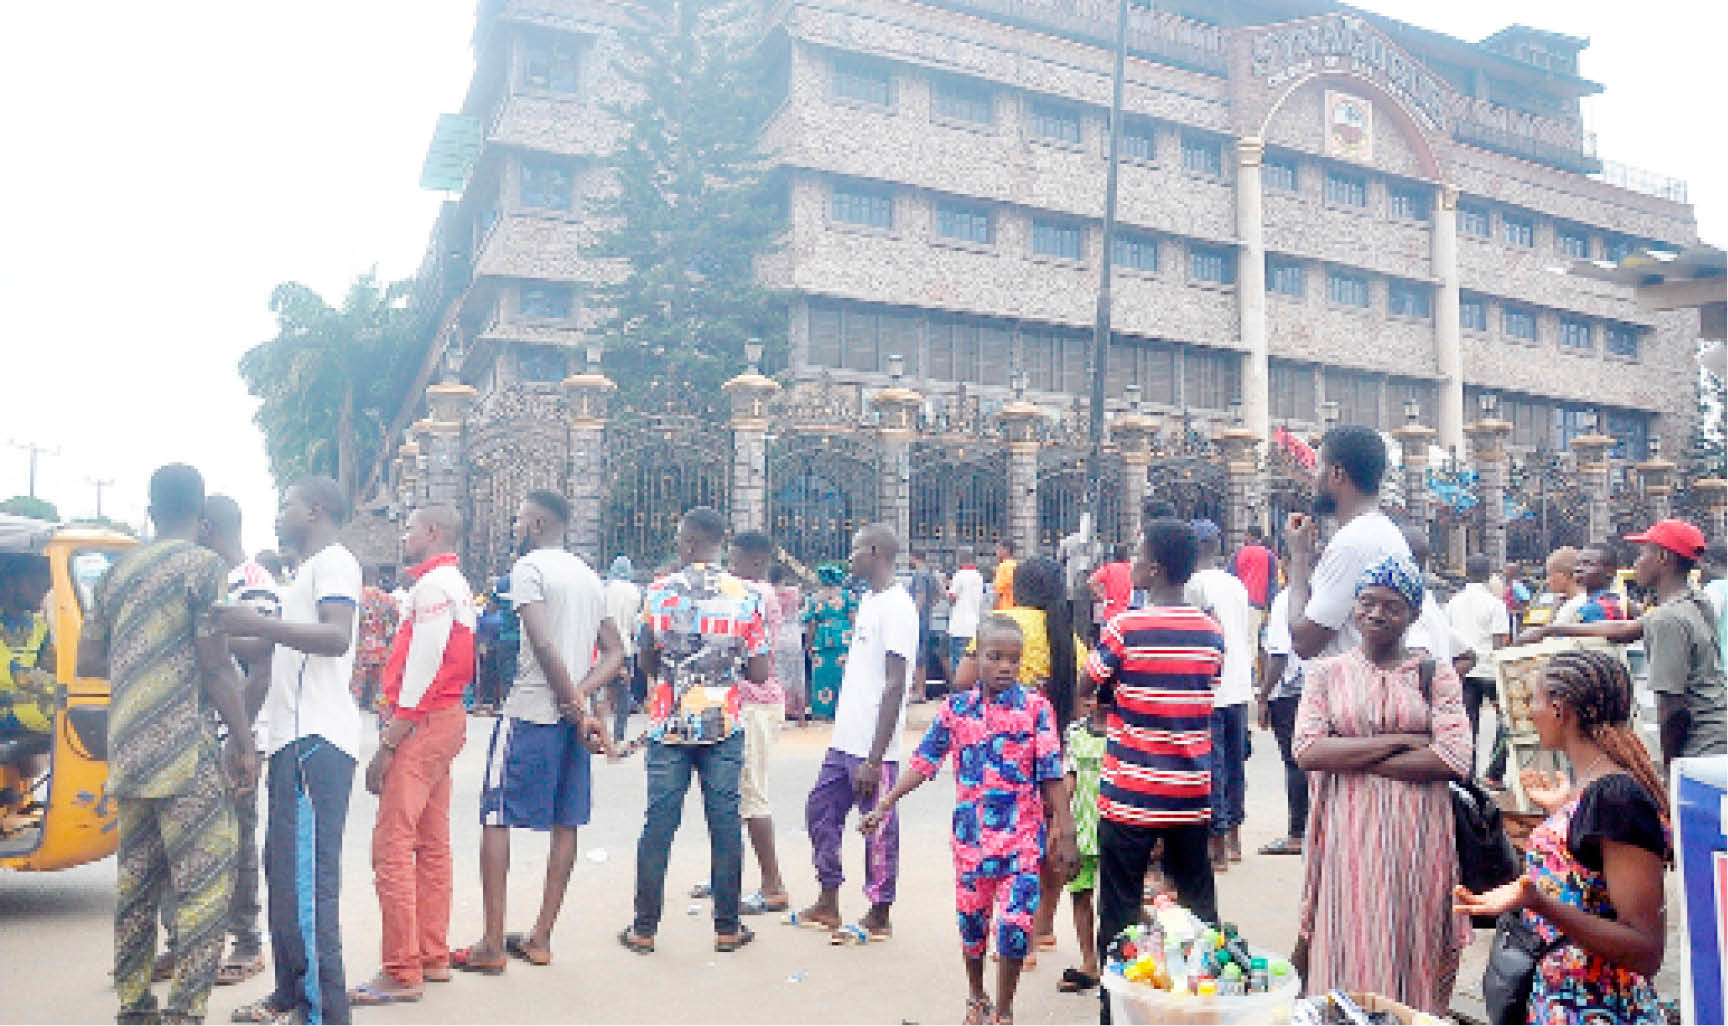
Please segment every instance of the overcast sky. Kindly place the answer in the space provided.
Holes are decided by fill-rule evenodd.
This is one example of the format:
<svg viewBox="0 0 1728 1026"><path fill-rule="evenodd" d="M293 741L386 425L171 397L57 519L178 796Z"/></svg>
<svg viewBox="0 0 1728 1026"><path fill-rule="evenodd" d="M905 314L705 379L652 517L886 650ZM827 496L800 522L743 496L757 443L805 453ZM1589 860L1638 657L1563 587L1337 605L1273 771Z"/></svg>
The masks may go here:
<svg viewBox="0 0 1728 1026"><path fill-rule="evenodd" d="M275 283L297 279L335 298L353 276L375 266L385 278L409 276L418 264L439 197L417 189L419 168L438 113L458 108L470 74L474 0L169 0L84 0L78 3L0 3L0 90L8 120L0 183L8 211L0 255L6 390L0 401L0 497L26 491L28 457L9 442L44 444L36 490L68 516L94 513L96 491L87 479L113 479L103 504L108 515L141 522L147 474L160 463L183 459L204 470L210 490L230 492L242 502L250 547L270 546L275 497L236 359L273 331L266 301ZM1719 42L1728 36L1728 4L1586 0L1373 0L1363 6L1474 40L1513 21L1591 38L1581 71L1608 88L1586 106L1603 157L1688 179L1704 239L1728 242L1728 145L1719 126L1723 91Z"/></svg>

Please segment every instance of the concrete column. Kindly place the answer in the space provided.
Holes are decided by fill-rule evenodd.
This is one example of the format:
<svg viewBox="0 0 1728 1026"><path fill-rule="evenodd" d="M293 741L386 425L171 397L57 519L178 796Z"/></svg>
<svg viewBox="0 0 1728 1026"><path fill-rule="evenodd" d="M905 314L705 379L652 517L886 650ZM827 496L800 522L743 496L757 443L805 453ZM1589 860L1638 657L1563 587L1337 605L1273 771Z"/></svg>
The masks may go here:
<svg viewBox="0 0 1728 1026"><path fill-rule="evenodd" d="M1255 502L1255 483L1258 476L1257 437L1252 430L1245 428L1227 428L1219 434L1218 441L1226 462L1228 497L1228 523L1225 527L1225 554L1227 558L1241 547L1245 540L1247 528L1254 514Z"/></svg>
<svg viewBox="0 0 1728 1026"><path fill-rule="evenodd" d="M771 378L753 372L736 376L725 383L723 389L731 400L733 415L730 422L734 445L730 513L734 532L766 529L767 522L766 435L769 425L767 414L768 402L782 387Z"/></svg>
<svg viewBox="0 0 1728 1026"><path fill-rule="evenodd" d="M421 496L420 477L420 449L417 443L411 440L403 443L398 448L395 464L396 476L395 480L397 503L405 516L419 505Z"/></svg>
<svg viewBox="0 0 1728 1026"><path fill-rule="evenodd" d="M922 393L896 385L877 394L872 401L880 416L878 432L880 448L879 514L882 521L891 526L901 543L898 563L901 570L907 569L910 528L910 450L918 428L918 415L923 403Z"/></svg>
<svg viewBox="0 0 1728 1026"><path fill-rule="evenodd" d="M1269 359L1266 313L1265 264L1262 201L1262 173L1263 141L1254 137L1244 137L1236 141L1237 169L1235 185L1239 266L1236 285L1239 307L1240 334L1245 352L1242 378L1243 424L1256 440L1270 438Z"/></svg>
<svg viewBox="0 0 1728 1026"><path fill-rule="evenodd" d="M1614 438L1600 434L1576 436L1570 443L1577 457L1579 479L1587 497L1588 538L1593 542L1609 539L1613 533L1610 504L1610 478L1608 454L1616 442Z"/></svg>
<svg viewBox="0 0 1728 1026"><path fill-rule="evenodd" d="M1647 514L1651 523L1668 518L1672 513L1673 475L1676 469L1675 463L1661 458L1658 438L1651 438L1649 458L1635 465L1646 506Z"/></svg>
<svg viewBox="0 0 1728 1026"><path fill-rule="evenodd" d="M569 414L568 477L572 515L566 541L571 549L597 567L603 567L610 556L601 551L605 472L604 446L609 397L616 389L615 383L599 372L589 372L566 378L562 384Z"/></svg>
<svg viewBox="0 0 1728 1026"><path fill-rule="evenodd" d="M1429 448L1436 434L1434 429L1415 423L1407 423L1391 432L1400 444L1402 455L1406 514L1411 524L1420 524L1425 536L1431 523L1432 514L1427 485L1429 462Z"/></svg>
<svg viewBox="0 0 1728 1026"><path fill-rule="evenodd" d="M1484 535L1482 547L1496 569L1504 567L1507 559L1507 527L1505 509L1505 491L1508 480L1508 461L1503 442L1513 429L1510 423L1490 416L1474 422L1468 428L1472 449L1473 464L1479 476L1478 492L1484 511Z"/></svg>
<svg viewBox="0 0 1728 1026"><path fill-rule="evenodd" d="M1136 412L1118 414L1110 426L1111 439L1121 452L1124 464L1122 506L1122 525L1123 539L1132 549L1137 546L1143 528L1142 513L1148 482L1148 473L1151 456L1150 443L1157 429L1157 421Z"/></svg>
<svg viewBox="0 0 1728 1026"><path fill-rule="evenodd" d="M1701 495L1709 512L1709 523L1702 525L1708 538L1721 540L1728 537L1728 479L1713 477L1694 480L1692 488Z"/></svg>
<svg viewBox="0 0 1728 1026"><path fill-rule="evenodd" d="M428 418L425 422L427 446L423 446L428 459L426 490L429 503L451 505L461 510L466 493L466 469L462 443L463 421L466 411L477 397L476 389L462 384L435 384L427 389Z"/></svg>
<svg viewBox="0 0 1728 1026"><path fill-rule="evenodd" d="M1039 437L1040 429L1047 419L1039 407L1017 399L1007 404L999 413L1009 444L1008 494L1010 538L1014 541L1019 559L1036 552L1038 527L1037 480L1037 460L1041 442Z"/></svg>
<svg viewBox="0 0 1728 1026"><path fill-rule="evenodd" d="M1443 184L1438 188L1432 223L1432 261L1433 273L1438 282L1434 317L1437 365L1440 377L1439 412L1439 444L1462 449L1464 442L1463 356L1459 313L1460 291L1457 245L1457 210L1459 191L1455 185Z"/></svg>

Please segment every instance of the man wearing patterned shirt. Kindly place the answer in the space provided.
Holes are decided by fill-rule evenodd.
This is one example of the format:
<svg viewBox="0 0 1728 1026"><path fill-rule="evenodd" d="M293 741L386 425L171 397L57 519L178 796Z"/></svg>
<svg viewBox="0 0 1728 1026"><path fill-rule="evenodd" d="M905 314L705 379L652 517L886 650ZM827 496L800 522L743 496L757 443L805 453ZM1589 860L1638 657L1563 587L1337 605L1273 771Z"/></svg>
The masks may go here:
<svg viewBox="0 0 1728 1026"><path fill-rule="evenodd" d="M647 591L638 652L648 681L651 724L646 756L647 802L643 832L638 843L634 921L618 935L621 944L640 954L652 952L662 910L668 856L692 773L699 774L711 849L711 880L716 951L736 951L755 937L739 920L742 850L738 788L745 749L739 688L741 677L759 685L769 679L771 654L760 596L740 579L716 566L727 522L712 508L696 507L682 517L675 543L680 568L656 580Z"/></svg>
<svg viewBox="0 0 1728 1026"><path fill-rule="evenodd" d="M156 470L150 481L150 517L156 528L155 541L125 553L99 584L79 642L78 676L110 678L108 795L115 798L119 836L113 973L122 1022L202 1020L222 952L238 843L235 815L208 712L214 708L229 730L228 767L234 773L236 793L250 792L256 765L239 678L212 611L224 594L225 567L220 556L195 544L205 501L203 479L193 467L174 463ZM176 967L167 1004L160 1015L150 987L164 886L174 890Z"/></svg>
<svg viewBox="0 0 1728 1026"><path fill-rule="evenodd" d="M1132 567L1134 585L1147 593L1147 605L1119 615L1106 626L1085 670L1099 689L1099 703L1109 708L1106 755L1100 784L1098 946L1102 951L1120 930L1138 919L1144 878L1154 844L1163 840L1162 872L1176 885L1180 900L1204 921L1218 922L1213 874L1209 858L1211 721L1213 698L1223 663L1225 643L1217 622L1184 600L1184 588L1198 560L1198 543L1192 526L1172 518L1149 521ZM1110 1022L1109 996L1102 994L1102 1022Z"/></svg>

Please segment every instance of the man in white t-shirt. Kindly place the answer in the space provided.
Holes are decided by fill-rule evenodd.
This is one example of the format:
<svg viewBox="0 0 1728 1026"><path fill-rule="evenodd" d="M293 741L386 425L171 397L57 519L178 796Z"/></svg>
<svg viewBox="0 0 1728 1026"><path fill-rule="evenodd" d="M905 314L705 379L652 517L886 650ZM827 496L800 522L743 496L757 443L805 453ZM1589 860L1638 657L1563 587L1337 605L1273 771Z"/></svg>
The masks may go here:
<svg viewBox="0 0 1728 1026"><path fill-rule="evenodd" d="M578 828L588 823L591 805L590 754L607 750L606 726L588 710L591 696L614 680L624 659L618 628L606 615L603 583L585 561L562 547L570 515L569 503L555 491L530 491L517 510L513 527L520 555L510 570L510 598L521 619L522 641L516 676L490 740L480 802L484 932L480 942L450 955L453 968L484 973L500 971L510 955L541 965L551 961L550 939L578 852ZM552 831L540 913L530 933L504 934L511 828Z"/></svg>
<svg viewBox="0 0 1728 1026"><path fill-rule="evenodd" d="M350 691L361 575L360 563L336 538L349 509L341 488L328 477L307 477L286 490L275 527L282 544L302 556L292 583L283 591L281 617L266 616L250 605L230 604L218 612L225 631L232 636L257 638L274 644L263 714L267 721L265 745L270 761L264 871L269 893L268 918L275 969L275 991L246 1010L250 1022L297 1013L307 1021L349 1022L349 999L342 962L339 917L342 847L349 798L360 746L361 718ZM301 817L310 817L310 830L302 826Z"/></svg>
<svg viewBox="0 0 1728 1026"><path fill-rule="evenodd" d="M837 929L842 925L838 897L842 882L842 837L849 811L856 806L861 816L874 809L879 788L884 794L895 786L905 724L905 700L917 647L918 619L916 606L907 590L895 581L894 566L900 543L888 525L875 524L858 531L851 550L851 572L870 585L856 613L829 749L806 803L806 820L820 892L818 900L798 915L802 921ZM897 816L891 810L880 829L866 836L866 875L864 891L871 908L858 925L875 938L891 935L889 909L895 898L899 853Z"/></svg>
<svg viewBox="0 0 1728 1026"><path fill-rule="evenodd" d="M1364 426L1351 425L1331 429L1321 443L1314 514L1292 514L1286 527L1292 644L1295 654L1304 661L1328 657L1356 648L1361 640L1351 620L1357 581L1363 571L1390 556L1410 557L1409 547L1400 529L1378 508L1379 488L1387 466L1386 446L1377 431ZM1320 517L1335 515L1340 525L1316 561Z"/></svg>
<svg viewBox="0 0 1728 1026"><path fill-rule="evenodd" d="M1204 518L1192 523L1200 549L1199 569L1189 578L1185 591L1187 602L1207 612L1218 624L1226 644L1220 678L1215 690L1211 715L1211 826L1210 851L1214 872L1227 871L1230 862L1242 860L1239 831L1245 816L1245 772L1248 704L1254 696L1253 667L1258 648L1252 625L1252 602L1242 581L1220 567L1221 537L1217 524Z"/></svg>
<svg viewBox="0 0 1728 1026"><path fill-rule="evenodd" d="M1473 744L1478 741L1481 709L1484 698L1493 696L1496 688L1492 652L1510 642L1511 620L1505 603L1490 591L1487 582L1491 572L1491 562L1487 554L1475 553L1466 558L1466 585L1445 606L1448 620L1474 653L1476 661L1469 674L1463 677L1463 697Z"/></svg>
<svg viewBox="0 0 1728 1026"><path fill-rule="evenodd" d="M951 603L948 621L947 679L952 687L958 665L977 632L985 598L985 582L975 563L975 555L971 547L961 547L956 554L958 568L949 580L947 595Z"/></svg>

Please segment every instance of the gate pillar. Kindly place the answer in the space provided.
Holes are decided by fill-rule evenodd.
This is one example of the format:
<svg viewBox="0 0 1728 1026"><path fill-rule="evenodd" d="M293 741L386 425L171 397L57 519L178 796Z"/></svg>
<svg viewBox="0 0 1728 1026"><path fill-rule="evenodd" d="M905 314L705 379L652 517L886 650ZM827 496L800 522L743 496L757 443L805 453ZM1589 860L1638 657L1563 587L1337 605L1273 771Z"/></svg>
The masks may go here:
<svg viewBox="0 0 1728 1026"><path fill-rule="evenodd" d="M596 568L604 567L609 556L601 551L601 522L605 474L604 443L610 394L617 389L615 383L596 370L566 378L562 383L566 396L569 419L568 470L567 477L572 516L566 543Z"/></svg>
<svg viewBox="0 0 1728 1026"><path fill-rule="evenodd" d="M466 411L476 399L478 393L473 387L462 384L435 384L427 388L428 417L425 422L425 442L420 446L427 458L426 490L428 502L462 508L465 489L465 463L463 449L463 422Z"/></svg>
<svg viewBox="0 0 1728 1026"><path fill-rule="evenodd" d="M1507 483L1508 461L1503 443L1512 430L1513 424L1495 417L1495 406L1485 402L1482 418L1471 423L1466 429L1472 446L1472 456L1479 478L1479 492L1484 514L1484 534L1482 548L1496 570L1505 567L1507 558L1507 528L1505 504L1505 491Z"/></svg>
<svg viewBox="0 0 1728 1026"><path fill-rule="evenodd" d="M1121 453L1124 466L1123 481L1121 538L1132 550L1137 549L1143 528L1143 509L1148 483L1148 471L1151 459L1151 441L1157 430L1157 421L1136 411L1118 414L1110 426L1111 438Z"/></svg>
<svg viewBox="0 0 1728 1026"><path fill-rule="evenodd" d="M733 433L732 480L730 502L730 518L733 531L765 530L768 522L766 484L766 435L769 424L767 413L768 402L781 388L779 383L752 370L728 380L722 387L731 401L732 415L729 425Z"/></svg>
<svg viewBox="0 0 1728 1026"><path fill-rule="evenodd" d="M1037 465L1040 446L1039 429L1046 419L1042 410L1035 405L1016 399L1005 406L999 414L1009 444L1008 493L1009 533L1020 559L1035 553L1038 539Z"/></svg>
<svg viewBox="0 0 1728 1026"><path fill-rule="evenodd" d="M903 570L908 564L911 524L910 449L918 428L918 418L924 397L918 391L894 385L875 395L872 401L880 416L878 434L880 449L879 518L893 530L900 544L899 566Z"/></svg>
<svg viewBox="0 0 1728 1026"><path fill-rule="evenodd" d="M1429 464L1429 448L1438 434L1435 429L1416 423L1413 419L1391 432L1401 447L1404 478L1404 496L1407 516L1410 522L1420 526L1423 537L1428 537L1431 514L1427 483Z"/></svg>
<svg viewBox="0 0 1728 1026"><path fill-rule="evenodd" d="M396 476L395 480L397 502L403 512L404 517L420 504L420 456L419 445L410 439L398 447L395 465Z"/></svg>
<svg viewBox="0 0 1728 1026"><path fill-rule="evenodd" d="M1710 520L1704 527L1707 537L1719 539L1728 538L1728 480L1720 477L1696 478L1692 483L1692 488L1702 497L1709 512Z"/></svg>
<svg viewBox="0 0 1728 1026"><path fill-rule="evenodd" d="M1218 442L1225 459L1228 493L1228 521L1224 540L1227 559L1244 544L1247 527L1255 507L1255 487L1258 470L1257 450L1258 436L1253 430L1241 427L1230 427L1219 433Z"/></svg>
<svg viewBox="0 0 1728 1026"><path fill-rule="evenodd" d="M1671 516L1671 500L1673 489L1673 474L1676 469L1674 462L1661 458L1659 437L1652 437L1649 442L1648 458L1635 466L1651 524Z"/></svg>
<svg viewBox="0 0 1728 1026"><path fill-rule="evenodd" d="M1576 455L1580 480L1587 498L1588 511L1587 520L1589 541L1594 543L1611 537L1610 489L1608 455L1615 443L1614 438L1593 432L1576 437L1570 443Z"/></svg>

